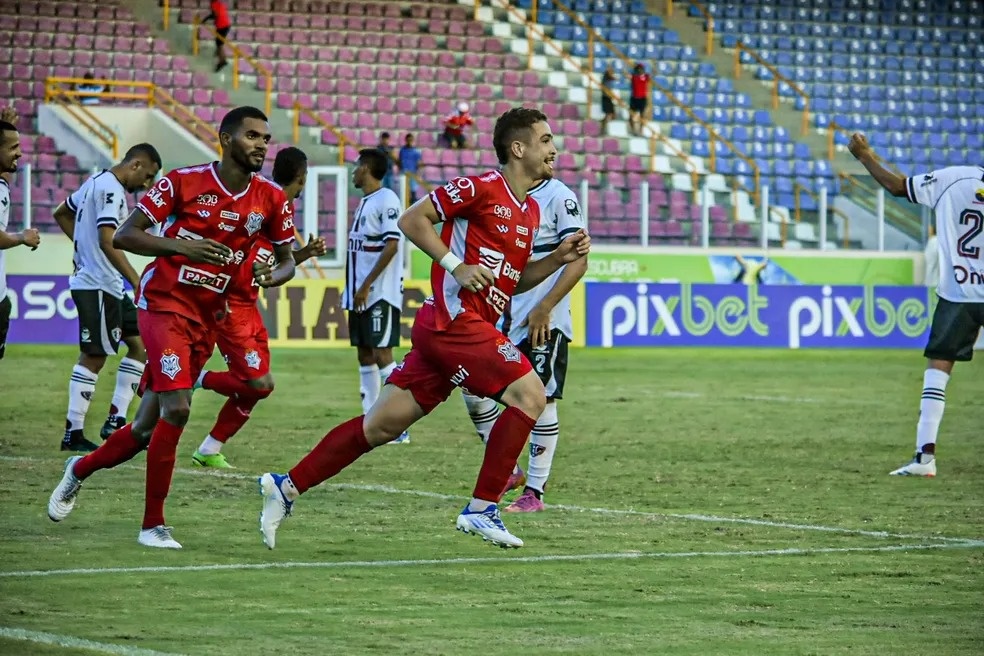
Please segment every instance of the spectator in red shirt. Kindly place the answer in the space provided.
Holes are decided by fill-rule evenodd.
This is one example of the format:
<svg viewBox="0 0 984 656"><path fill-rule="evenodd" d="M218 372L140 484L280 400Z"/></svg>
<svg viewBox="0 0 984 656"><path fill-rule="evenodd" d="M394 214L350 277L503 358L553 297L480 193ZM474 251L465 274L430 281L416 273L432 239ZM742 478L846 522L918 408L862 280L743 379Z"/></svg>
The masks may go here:
<svg viewBox="0 0 984 656"><path fill-rule="evenodd" d="M640 134L644 114L647 110L651 93L651 78L642 63L636 63L631 78L631 93L629 105L630 112L629 121L630 132L635 135Z"/></svg>
<svg viewBox="0 0 984 656"><path fill-rule="evenodd" d="M465 102L459 102L457 113L449 115L445 120L445 129L443 135L443 140L446 141L448 146L452 148L466 148L466 140L464 132L465 128L474 124L474 120L469 113L469 105Z"/></svg>
<svg viewBox="0 0 984 656"><path fill-rule="evenodd" d="M202 24L214 20L217 34L220 35L215 39L216 49L216 61L215 71L218 72L228 64L224 51L224 44L231 30L232 24L225 0L211 0L210 5L210 14L203 19Z"/></svg>

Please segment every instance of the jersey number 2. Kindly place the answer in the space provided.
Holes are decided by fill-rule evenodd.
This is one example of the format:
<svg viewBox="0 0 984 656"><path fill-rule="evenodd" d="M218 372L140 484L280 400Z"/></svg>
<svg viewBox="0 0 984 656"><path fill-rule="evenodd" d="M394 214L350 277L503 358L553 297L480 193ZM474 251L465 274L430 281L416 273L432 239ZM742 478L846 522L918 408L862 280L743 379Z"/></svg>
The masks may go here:
<svg viewBox="0 0 984 656"><path fill-rule="evenodd" d="M979 259L981 254L981 248L978 246L971 246L970 244L973 240L984 232L984 215L981 211L969 209L962 212L959 218L960 225L970 225L969 229L957 240L957 253L959 256L971 259Z"/></svg>

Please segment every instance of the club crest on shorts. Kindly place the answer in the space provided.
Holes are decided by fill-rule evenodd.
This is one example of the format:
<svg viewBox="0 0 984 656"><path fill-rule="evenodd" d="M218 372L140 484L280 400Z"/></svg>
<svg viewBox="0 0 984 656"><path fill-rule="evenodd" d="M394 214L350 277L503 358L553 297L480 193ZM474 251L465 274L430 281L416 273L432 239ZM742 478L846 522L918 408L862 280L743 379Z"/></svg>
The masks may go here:
<svg viewBox="0 0 984 656"><path fill-rule="evenodd" d="M508 341L503 341L499 343L497 350L506 362L520 362L522 357L520 352L515 345Z"/></svg>
<svg viewBox="0 0 984 656"><path fill-rule="evenodd" d="M246 351L245 356L245 361L248 367L258 370L260 368L261 360L259 353L255 350L250 350Z"/></svg>
<svg viewBox="0 0 984 656"><path fill-rule="evenodd" d="M247 216L247 220L245 224L245 227L248 233L252 235L259 231L262 226L265 217L261 213L253 211Z"/></svg>
<svg viewBox="0 0 984 656"><path fill-rule="evenodd" d="M81 331L80 338L80 342L88 342L91 340L91 336L90 332L88 328L83 327Z"/></svg>
<svg viewBox="0 0 984 656"><path fill-rule="evenodd" d="M122 330L118 327L114 327L111 331L112 338L114 342L120 342L122 335Z"/></svg>
<svg viewBox="0 0 984 656"><path fill-rule="evenodd" d="M175 352L170 349L165 349L160 361L162 374L169 377L173 381L181 370L179 357Z"/></svg>

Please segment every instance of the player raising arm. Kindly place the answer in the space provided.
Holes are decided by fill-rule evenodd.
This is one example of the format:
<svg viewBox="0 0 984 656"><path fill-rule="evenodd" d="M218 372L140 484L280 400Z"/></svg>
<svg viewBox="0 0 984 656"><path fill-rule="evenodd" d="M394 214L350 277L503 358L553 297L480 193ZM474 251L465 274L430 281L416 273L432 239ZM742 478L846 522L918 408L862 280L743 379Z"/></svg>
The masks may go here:
<svg viewBox="0 0 984 656"><path fill-rule="evenodd" d="M937 292L939 299L933 316L929 338L924 354L928 361L924 376L916 438L916 453L911 462L889 473L893 475L936 476L935 446L945 407L945 390L956 361L971 361L977 336L984 322L984 168L977 166L955 166L908 178L890 171L879 164L864 135L857 133L850 138L849 149L880 185L893 195L934 209L939 246L940 280Z"/></svg>
<svg viewBox="0 0 984 656"><path fill-rule="evenodd" d="M543 385L526 358L495 326L513 293L529 290L565 264L583 258L591 248L588 236L581 231L565 239L550 256L528 264L533 243L529 238L540 224L539 207L526 193L537 180L552 178L556 150L546 116L535 109L517 108L505 112L495 123L493 142L502 170L454 179L411 207L398 221L402 232L432 259L431 280L434 294L417 312L412 331L412 349L390 377L371 411L335 427L286 475L266 473L259 480L264 500L260 524L265 544L274 548L277 529L299 495L333 476L375 447L389 442L448 398L456 385L501 401L507 408L492 427L472 501L458 515L456 527L505 547L520 547L524 543L505 528L496 505L514 464L546 402ZM440 236L432 227L443 222Z"/></svg>

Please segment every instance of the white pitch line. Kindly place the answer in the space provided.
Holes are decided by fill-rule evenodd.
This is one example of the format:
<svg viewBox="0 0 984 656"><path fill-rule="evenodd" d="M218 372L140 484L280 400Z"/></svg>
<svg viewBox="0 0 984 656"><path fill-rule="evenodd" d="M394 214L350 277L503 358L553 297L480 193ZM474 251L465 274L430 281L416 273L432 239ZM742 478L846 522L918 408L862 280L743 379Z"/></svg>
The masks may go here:
<svg viewBox="0 0 984 656"><path fill-rule="evenodd" d="M4 638L73 649L81 649L118 656L181 656L177 654L169 653L121 645L97 642L71 636L59 635L42 632L38 632L15 628L0 627L0 638Z"/></svg>
<svg viewBox="0 0 984 656"><path fill-rule="evenodd" d="M242 563L171 566L85 568L0 572L0 578L22 578L76 575L226 571L290 569L400 568L404 567L557 562L577 562L599 560L718 558L785 556L806 556L832 554L898 552L970 548L984 548L984 542L968 542L962 543L945 543L902 545L889 545L870 547L788 548L755 550L668 552L622 552L587 554L563 554L508 557L467 557L439 559L356 561L292 562Z"/></svg>
<svg viewBox="0 0 984 656"><path fill-rule="evenodd" d="M548 508L569 511L614 516L634 516L662 520L670 519L711 523L731 523L794 530L833 533L883 539L899 539L946 542L956 544L983 542L980 538L965 538L906 534L828 526L773 521L750 518L731 517L697 514L661 513L628 509L616 509L560 504L548 504ZM468 497L374 484L327 483L318 487L326 489L345 490L412 496L457 502L466 501ZM203 469L175 468L176 473L204 477L212 477L239 480L255 481L258 475ZM46 459L24 456L0 456L0 461L46 462ZM144 469L143 465L123 465L119 468Z"/></svg>

